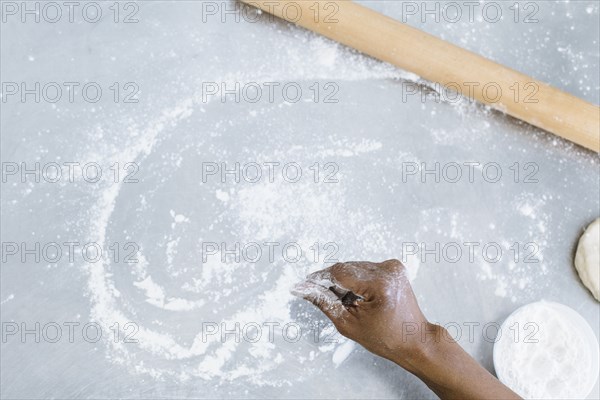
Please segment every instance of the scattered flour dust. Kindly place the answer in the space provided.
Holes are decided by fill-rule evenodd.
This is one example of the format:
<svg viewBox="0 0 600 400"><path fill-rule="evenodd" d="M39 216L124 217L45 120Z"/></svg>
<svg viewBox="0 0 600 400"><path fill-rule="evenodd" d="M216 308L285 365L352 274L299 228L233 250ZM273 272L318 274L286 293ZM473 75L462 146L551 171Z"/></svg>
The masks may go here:
<svg viewBox="0 0 600 400"><path fill-rule="evenodd" d="M337 348L333 354L332 360L336 367L340 365L347 359L354 349L356 345L354 341L350 340L346 340L344 343L337 347Z"/></svg>
<svg viewBox="0 0 600 400"><path fill-rule="evenodd" d="M14 294L10 294L6 299L1 301L0 304L1 305L3 305L9 302L15 298Z"/></svg>
<svg viewBox="0 0 600 400"><path fill-rule="evenodd" d="M298 342L287 340L272 341L271 335L288 338L294 330L285 324L295 321L289 311L293 298L288 290L306 274L323 267L323 254L318 263L304 260L291 268L279 261L261 268L246 262L233 263L211 258L193 275L179 265L179 259L189 253L183 242L193 235L186 232L199 224L184 210L168 209L170 231L164 235L164 263L157 263L152 255L157 243L142 244L128 280L107 255L99 262L83 265L89 277L88 292L92 307L90 316L109 333L117 322L121 328L136 322L135 343L106 341L111 361L125 365L132 371L159 379L187 380L192 378L213 379L225 382L243 379L254 385L285 386L309 376L282 372L279 366L289 360L304 362L324 357L329 361L315 364L338 366L348 357L355 345L347 340L338 345L316 345L303 338ZM294 241L304 249L329 237L358 248L357 258L375 259L389 250L386 227L368 220L374 210L346 213L345 201L349 198L342 185L316 185L310 181L293 184L277 181L215 190L213 199L220 204L224 216L215 216L213 223L207 224L201 236L210 233L216 225L224 222L237 231L239 241ZM104 154L88 154L84 159L103 159L110 163L134 160L141 163L152 153L164 130L177 125L203 106L196 98L189 98L165 111L145 127L131 132L133 143L120 149L108 148ZM95 205L90 211L89 240L104 246L111 241L111 223L118 207L122 183L101 186ZM310 151L311 157L352 157L378 151L383 145L371 140L353 141L341 140L329 146L317 146ZM241 323L243 336L253 340L223 340L223 332L236 328ZM256 160L290 159L290 155L271 153L256 156ZM142 194L138 211L152 207L149 195ZM277 324L267 334L264 327L254 327L264 322ZM185 333L180 328L182 319L186 320ZM244 291L254 292L254 296L242 295ZM412 278L416 276L418 265L413 268ZM352 230L339 225L343 220ZM195 326L195 332L189 332L189 325ZM270 372L278 369L277 379Z"/></svg>
<svg viewBox="0 0 600 400"><path fill-rule="evenodd" d="M476 265L474 275L478 282L489 285L492 294L500 298L506 298L516 303L524 292L540 289L539 277L547 275L549 271L544 260L544 249L548 248L548 228L551 224L549 212L545 211L546 203L553 199L550 195L534 196L530 193L524 193L514 199L510 206L514 211L514 215L523 218L527 227L523 236L514 238L503 237L513 229L502 229L503 234L497 232L502 227L490 222L487 230L494 233L487 237L472 237L472 226L464 226L465 216L459 212L444 208L422 210L419 218L421 229L415 233L415 241L425 240L431 242L431 235L439 237L441 243L461 243L463 254L461 266ZM490 260L483 258L483 245L499 246L501 256L496 257L495 249L489 252ZM478 244L473 261L469 260L467 256L469 249L464 243L472 242ZM419 263L419 256L412 260L409 256L407 262L408 266L413 262ZM437 227L433 233L429 227ZM498 224L505 222L499 219Z"/></svg>
<svg viewBox="0 0 600 400"><path fill-rule="evenodd" d="M135 372L149 375L156 379L167 378L179 380L198 378L229 382L243 378L254 385L284 386L309 377L279 368L288 360L311 362L318 358L329 361L311 364L311 370L318 374L318 365L340 366L354 350L354 342L315 345L302 338L296 342L271 340L270 333L281 338L287 323L293 322L291 287L308 273L323 267L323 258L319 263L303 260L291 269L282 262L259 266L244 262L233 263L211 258L193 273L180 266L191 261L182 258L193 249L188 237L209 236L223 225L231 227L239 241L294 241L305 249L330 237L349 248L338 250L347 255L352 247L354 259L381 259L395 243L395 234L384 222L373 222L368 215L378 215L378 210L364 209L348 212L347 201L352 198L342 185L315 185L310 182L291 185L280 181L229 188L213 187L210 198L223 210L212 222L198 221L185 210L171 209L163 210L170 218L162 247L152 243L140 247L138 262L132 269L129 277L119 274L107 254L100 262L85 264L92 317L111 337L111 328L117 323L122 327L132 321L137 323L136 343L106 341L111 361L125 365ZM276 66L265 71L293 71L290 76L272 76L263 70L258 72L259 78L244 71L234 77L225 77L215 81L263 81L298 79L324 79L353 80L394 78L420 80L415 76L353 53L336 44L309 34L306 40L314 51L294 53L294 46L287 46L285 60L275 59ZM166 131L182 123L197 111L205 112L206 102L198 96L183 99L141 126L132 122L127 129L131 143L117 146L94 140L99 145L80 159L105 160L107 164L132 162L143 163L152 153ZM330 138L328 142L297 153L293 147L279 155L276 150L255 156L256 160L298 159L298 154L311 154L311 158L358 157L380 151L383 143L368 139L357 141ZM89 216L88 239L104 248L110 243L111 222L115 217L123 185L122 181L101 187ZM258 335L256 340L222 340L223 326L231 330L238 322L246 327L261 322L278 323L269 334ZM523 198L515 205L524 216L536 221L534 236L548 226L544 217L536 215L533 199ZM508 286L515 283L501 279L483 266L481 280L497 281L496 296L509 296ZM416 279L420 264L417 256L406 260L410 280ZM140 210L148 210L152 206L149 193L140 195ZM161 262L150 256L155 247L165 252ZM527 285L527 277L516 275L517 285ZM95 139L108 134L98 127ZM460 230L455 224L452 237L460 237ZM195 331L189 332L190 320L195 324ZM200 233L191 229L200 225L203 229ZM184 162L180 157L174 165L178 167ZM277 379L270 373L277 370ZM244 332L252 336L253 329Z"/></svg>

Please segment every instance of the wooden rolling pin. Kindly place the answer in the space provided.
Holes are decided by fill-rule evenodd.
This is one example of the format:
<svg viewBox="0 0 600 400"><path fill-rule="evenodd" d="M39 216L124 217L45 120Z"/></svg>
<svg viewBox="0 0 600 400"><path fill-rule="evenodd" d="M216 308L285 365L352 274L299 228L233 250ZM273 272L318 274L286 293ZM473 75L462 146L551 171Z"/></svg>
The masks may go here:
<svg viewBox="0 0 600 400"><path fill-rule="evenodd" d="M464 95L594 151L600 153L600 108L592 104L483 57L454 45L348 0L240 0L264 11L325 36L375 58L392 64Z"/></svg>

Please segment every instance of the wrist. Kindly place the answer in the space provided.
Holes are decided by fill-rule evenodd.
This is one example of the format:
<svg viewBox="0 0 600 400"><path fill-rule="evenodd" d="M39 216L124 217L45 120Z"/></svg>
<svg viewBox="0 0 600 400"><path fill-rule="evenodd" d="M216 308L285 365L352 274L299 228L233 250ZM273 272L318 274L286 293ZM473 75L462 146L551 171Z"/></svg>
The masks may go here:
<svg viewBox="0 0 600 400"><path fill-rule="evenodd" d="M421 378L427 378L428 373L432 372L440 363L444 359L443 355L448 346L456 345L447 332L442 326L426 322L422 326L418 337L414 338L409 354L404 353L395 355L392 361L399 365L410 372Z"/></svg>

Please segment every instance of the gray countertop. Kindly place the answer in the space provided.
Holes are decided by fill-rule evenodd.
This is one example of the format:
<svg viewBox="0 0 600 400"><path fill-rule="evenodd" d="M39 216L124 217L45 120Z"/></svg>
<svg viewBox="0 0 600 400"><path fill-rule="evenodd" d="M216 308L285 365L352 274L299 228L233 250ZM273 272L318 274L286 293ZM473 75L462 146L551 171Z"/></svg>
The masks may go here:
<svg viewBox="0 0 600 400"><path fill-rule="evenodd" d="M600 215L599 156L502 114L462 101L436 98L427 86L414 86L414 77L298 28L227 2L168 1L76 3L70 22L66 5L57 23L55 10L40 4L39 22L21 10L22 2L4 2L1 28L2 134L2 264L0 286L2 332L0 397L13 398L436 398L417 378L335 335L317 309L289 295L288 288L303 276L334 261L404 259L419 301L428 319L446 325L470 354L493 372L492 349L498 325L519 306L542 299L557 301L578 310L599 337L599 304L581 284L572 262L577 241L585 226ZM426 2L440 7L439 23L423 12L423 2L363 1L365 5L528 74L598 105L600 95L598 2L587 1L493 2L475 8L472 21L463 2L459 21L446 2ZM39 177L21 172L38 164ZM489 22L493 10L502 12L502 20ZM599 398L598 383L589 398Z"/></svg>

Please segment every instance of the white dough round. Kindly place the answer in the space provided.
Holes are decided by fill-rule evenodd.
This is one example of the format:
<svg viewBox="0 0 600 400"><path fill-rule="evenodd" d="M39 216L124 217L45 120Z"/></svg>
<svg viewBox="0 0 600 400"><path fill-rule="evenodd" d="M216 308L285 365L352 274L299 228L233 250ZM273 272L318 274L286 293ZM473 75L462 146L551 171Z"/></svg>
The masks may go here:
<svg viewBox="0 0 600 400"><path fill-rule="evenodd" d="M575 257L575 266L583 283L591 292L596 299L600 302L600 217L588 226L579 241Z"/></svg>

